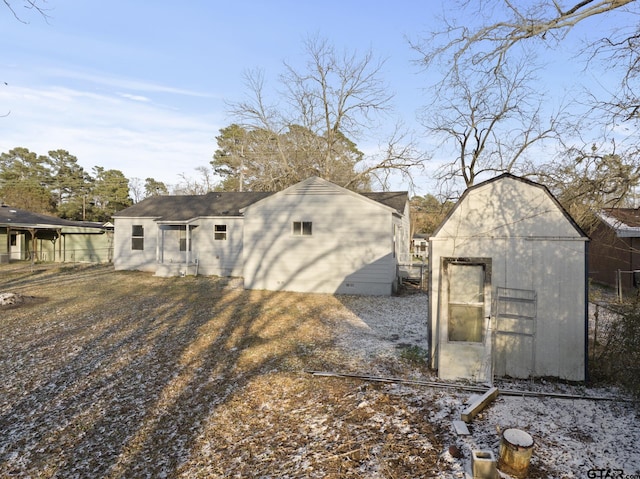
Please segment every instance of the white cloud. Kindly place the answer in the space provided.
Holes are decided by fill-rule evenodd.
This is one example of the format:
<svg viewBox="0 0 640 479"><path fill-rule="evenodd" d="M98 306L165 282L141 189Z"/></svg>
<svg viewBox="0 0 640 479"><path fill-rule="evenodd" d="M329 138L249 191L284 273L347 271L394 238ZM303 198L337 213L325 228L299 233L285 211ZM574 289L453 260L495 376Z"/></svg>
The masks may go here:
<svg viewBox="0 0 640 479"><path fill-rule="evenodd" d="M89 84L105 86L117 89L130 90L152 93L162 93L192 97L213 98L212 94L149 82L134 79L112 76L102 73L94 73L72 69L49 68L41 72L49 78L82 81Z"/></svg>
<svg viewBox="0 0 640 479"><path fill-rule="evenodd" d="M169 184L178 183L180 174L192 175L197 166L208 165L216 146L215 137L222 124L217 114L188 115L183 112L178 103L172 108L155 104L147 97L119 93L112 95L61 87L38 88L12 87L0 89L0 107L12 112L0 121L3 134L0 140L0 153L21 145L41 155L55 149L65 149L77 157L80 164L89 171L94 166L120 170L129 178L142 178L151 177Z"/></svg>
<svg viewBox="0 0 640 479"><path fill-rule="evenodd" d="M126 99L127 99L140 102L149 102L150 100L149 98L144 96L125 93L119 93L120 96Z"/></svg>

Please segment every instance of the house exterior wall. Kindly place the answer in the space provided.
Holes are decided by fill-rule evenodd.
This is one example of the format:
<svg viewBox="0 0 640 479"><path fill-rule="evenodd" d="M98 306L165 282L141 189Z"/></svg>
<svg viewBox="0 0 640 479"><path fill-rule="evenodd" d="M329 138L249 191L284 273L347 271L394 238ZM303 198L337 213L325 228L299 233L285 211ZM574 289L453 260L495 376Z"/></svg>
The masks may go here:
<svg viewBox="0 0 640 479"><path fill-rule="evenodd" d="M244 273L245 289L283 290L305 292L349 294L388 295L392 293L396 276L397 255L394 251L394 221L391 209L326 182L302 184L279 193L248 207L245 212L244 237ZM307 236L293 234L293 222L312 222L312 234ZM404 231L397 242L408 245L408 230L399 218L395 226Z"/></svg>
<svg viewBox="0 0 640 479"><path fill-rule="evenodd" d="M194 230L193 239L193 251L198 259L198 274L220 276L242 276L242 261L243 219L239 217L221 217L219 218L208 218L198 220L198 227ZM216 239L215 225L226 226L225 239ZM223 237L221 230L218 237Z"/></svg>
<svg viewBox="0 0 640 479"><path fill-rule="evenodd" d="M618 237L613 229L600 221L591 237L589 261L590 278L599 283L613 287L617 286L617 270L628 271L640 270L640 238L634 237ZM628 292L634 290L632 274L621 274L622 288Z"/></svg>
<svg viewBox="0 0 640 479"><path fill-rule="evenodd" d="M10 252L11 248L9 236L6 228L0 228L0 264L9 263L10 257Z"/></svg>
<svg viewBox="0 0 640 479"><path fill-rule="evenodd" d="M513 377L552 376L570 380L585 379L586 239L571 223L545 190L509 177L468 191L451 215L430 240L430 327L431 361L441 377L449 379L460 378L488 380L487 373L492 365L497 376L504 375L506 366L495 359L504 355L500 348L512 347L511 361L531 361L525 368L513 363L509 369ZM446 285L441 266L444 258L470 258L490 258L491 268L491 297L495 299L499 287L533 291L537 297L535 334L531 340L533 356L524 357L518 344L506 341L495 347L495 314L485 324L492 327L483 344L448 343L446 332ZM525 336L513 335L514 340L522 340Z"/></svg>
<svg viewBox="0 0 640 479"><path fill-rule="evenodd" d="M403 263L411 263L412 259L411 252L411 235L410 212L409 202L407 202L404 209L403 215L399 218L394 215L393 218L394 223L399 227L396 242L397 240L397 244L396 251L397 249L398 262Z"/></svg>
<svg viewBox="0 0 640 479"><path fill-rule="evenodd" d="M114 254L113 261L115 270L137 270L151 272L156 272L157 261L156 257L158 243L157 224L154 218L136 218L116 217L114 220ZM132 250L132 229L133 225L141 225L144 229L144 250Z"/></svg>
<svg viewBox="0 0 640 479"><path fill-rule="evenodd" d="M243 217L233 217L199 218L189 224L191 248L190 252L180 250L180 239L186 240L186 225L181 225L183 232L180 231L179 225L168 225L160 224L152 218L129 218L115 217L114 252L114 266L116 270L137 270L153 272L162 276L175 275L184 270L190 274L195 271L195 261L198 261L198 274L213 276L242 276L242 245ZM142 225L144 229L144 250L132 250L132 229L133 225ZM226 225L226 239L215 240L215 225Z"/></svg>

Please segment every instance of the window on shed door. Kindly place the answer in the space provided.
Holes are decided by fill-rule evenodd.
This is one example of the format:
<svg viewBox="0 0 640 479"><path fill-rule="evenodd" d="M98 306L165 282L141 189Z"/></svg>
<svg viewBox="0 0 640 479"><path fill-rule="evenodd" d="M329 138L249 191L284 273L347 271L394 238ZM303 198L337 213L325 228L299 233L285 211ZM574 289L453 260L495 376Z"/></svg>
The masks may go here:
<svg viewBox="0 0 640 479"><path fill-rule="evenodd" d="M144 229L143 225L132 225L132 250L144 250Z"/></svg>
<svg viewBox="0 0 640 479"><path fill-rule="evenodd" d="M297 235L308 236L312 235L312 222L302 221L293 221L293 227L292 231L293 235Z"/></svg>
<svg viewBox="0 0 640 479"><path fill-rule="evenodd" d="M449 291L448 306L448 341L483 342L484 318L484 296L485 270L483 265L473 264L448 264Z"/></svg>
<svg viewBox="0 0 640 479"><path fill-rule="evenodd" d="M227 240L227 225L225 224L218 224L214 225L214 240Z"/></svg>

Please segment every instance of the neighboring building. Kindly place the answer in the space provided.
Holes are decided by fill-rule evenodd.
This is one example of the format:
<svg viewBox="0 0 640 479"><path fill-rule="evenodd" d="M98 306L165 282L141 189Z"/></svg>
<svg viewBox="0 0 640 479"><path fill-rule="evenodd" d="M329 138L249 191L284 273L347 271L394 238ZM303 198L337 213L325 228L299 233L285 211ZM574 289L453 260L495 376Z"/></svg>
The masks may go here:
<svg viewBox="0 0 640 479"><path fill-rule="evenodd" d="M640 271L640 212L634 208L610 208L604 210L598 215L599 221L591 237L589 260L590 278L596 282L614 287L618 287L618 277L623 290L629 292L640 286L638 281L640 277L635 271Z"/></svg>
<svg viewBox="0 0 640 479"><path fill-rule="evenodd" d="M51 216L33 213L4 205L0 205L0 262L6 263L13 261L32 259L37 261L60 262L85 262L98 263L111 261L112 256L113 226L109 223L105 224L67 220Z"/></svg>
<svg viewBox="0 0 640 479"><path fill-rule="evenodd" d="M114 215L115 231L114 268L149 271L162 276L193 274L228 276L243 276L246 289L284 290L306 292L390 295L397 284L398 264L410 259L408 194L404 192L356 193L317 177L313 177L279 192L269 193L225 192L194 196L165 196L151 197Z"/></svg>
<svg viewBox="0 0 640 479"><path fill-rule="evenodd" d="M467 189L455 207L430 238L429 322L431 363L442 379L464 378L484 382L506 376L519 378L551 376L569 380L585 380L587 364L587 237L584 233L544 186L509 174L505 174Z"/></svg>
<svg viewBox="0 0 640 479"><path fill-rule="evenodd" d="M412 241L412 246L411 248L413 256L425 260L428 258L428 249L429 239L428 235L418 234L414 234Z"/></svg>

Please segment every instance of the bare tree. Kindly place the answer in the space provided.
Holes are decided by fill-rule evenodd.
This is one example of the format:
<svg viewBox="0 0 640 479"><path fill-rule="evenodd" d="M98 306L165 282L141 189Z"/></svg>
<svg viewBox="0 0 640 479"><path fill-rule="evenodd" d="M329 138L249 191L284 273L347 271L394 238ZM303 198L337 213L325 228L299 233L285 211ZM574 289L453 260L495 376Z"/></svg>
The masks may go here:
<svg viewBox="0 0 640 479"><path fill-rule="evenodd" d="M528 59L538 46L552 47L559 46L576 25L596 16L640 12L636 0L536 0L532 2L517 2L510 0L461 1L453 2L445 13L438 29L411 46L420 54L420 63L427 69L441 68L442 75L439 87L454 99L445 108L432 110L441 120L430 119L431 130L456 139L460 154L457 159L444 165L438 172L440 180L447 180L458 174L469 186L474 180L474 173L510 170L517 166L522 172L536 170L526 156L532 144L539 144L553 138L569 143L567 131L560 131L562 116L566 119L563 126L572 125L575 134L584 118L584 106L569 119L569 108L565 106L549 113L540 107L553 103L548 98L544 104L533 93L531 80L519 66L524 59L528 69L540 64ZM591 42L584 44L581 50L573 52L573 57L583 55L585 62L604 60L608 68L615 66L623 69L621 88L612 93L612 99L595 98L590 91L580 100L586 106L588 96L597 101L598 109L592 106L590 119L603 131L606 124L613 125L612 118L602 116L602 108L627 120L635 117L640 109L636 86L640 65L638 58L640 30L634 19L638 15L628 15L621 23L627 26L603 32L593 29ZM511 125L507 132L499 125ZM597 142L603 146L609 141L605 139ZM446 119L457 119L448 125Z"/></svg>
<svg viewBox="0 0 640 479"><path fill-rule="evenodd" d="M479 2L472 0L465 0L452 3L451 18L443 18L443 28L429 35L422 44L413 44L417 48L426 53L425 60L429 63L446 55L453 66L464 64L471 60L474 64L490 64L495 68L499 68L514 47L532 39L544 41L549 45L562 41L571 29L588 18L617 11L637 9L636 0L583 0L570 2L559 0L540 0L518 4L511 0L486 0ZM457 18L471 18L475 20L472 27L457 23Z"/></svg>
<svg viewBox="0 0 640 479"><path fill-rule="evenodd" d="M534 145L556 138L561 127L561 110L542 116L544 95L533 88L534 73L526 59L518 63L504 64L502 68L488 74L470 67L451 70L447 75L448 80L439 84L435 91L432 103L423 109L422 121L429 133L440 140L439 147L447 146L454 151L452 159L441 164L435 172L435 178L444 190L454 189L461 179L466 187L473 185L479 175L506 172L514 172L528 162L528 153Z"/></svg>
<svg viewBox="0 0 640 479"><path fill-rule="evenodd" d="M263 73L258 71L249 72L246 77L248 99L230 105L231 113L240 126L250 133L247 137L254 142L259 134L264 142L260 158L244 147L244 168L250 168L249 161L258 162L253 171L260 172L261 189L279 189L301 180L300 175L312 171L317 175L355 189L368 184L371 173L395 171L410 177L412 169L421 165L424 158L410 141L410 136L395 133L391 135L391 145L377 155L361 155L355 144L381 128L379 121L391 112L392 97L382 79L383 61L376 60L370 50L362 55L347 51L340 53L325 40L311 38L304 43L307 62L301 69L285 62L285 70L280 78L281 90L273 99L273 104L268 103ZM383 173L373 178L386 178Z"/></svg>
<svg viewBox="0 0 640 479"><path fill-rule="evenodd" d="M141 179L137 177L129 178L129 190L134 204L140 202L143 198L143 184Z"/></svg>
<svg viewBox="0 0 640 479"><path fill-rule="evenodd" d="M565 154L553 162L540 165L536 176L543 183L548 186L557 198L587 233L591 233L597 223L595 213L605 208L628 207L635 207L632 200L636 188L640 182L640 163L636 160L638 151L617 152L615 143L604 146L591 145L587 148L567 148Z"/></svg>
<svg viewBox="0 0 640 479"><path fill-rule="evenodd" d="M180 195L203 195L210 192L215 191L214 173L208 166L199 166L194 168L198 174L195 178L188 176L184 173L179 174L180 180L178 184L173 187L173 194Z"/></svg>
<svg viewBox="0 0 640 479"><path fill-rule="evenodd" d="M48 9L44 7L43 3L46 3L46 0L19 0L17 1L3 0L3 2L13 15L15 19L23 23L27 23L23 18L23 16L17 10L17 5L21 6L26 10L35 11L46 20L48 19Z"/></svg>

